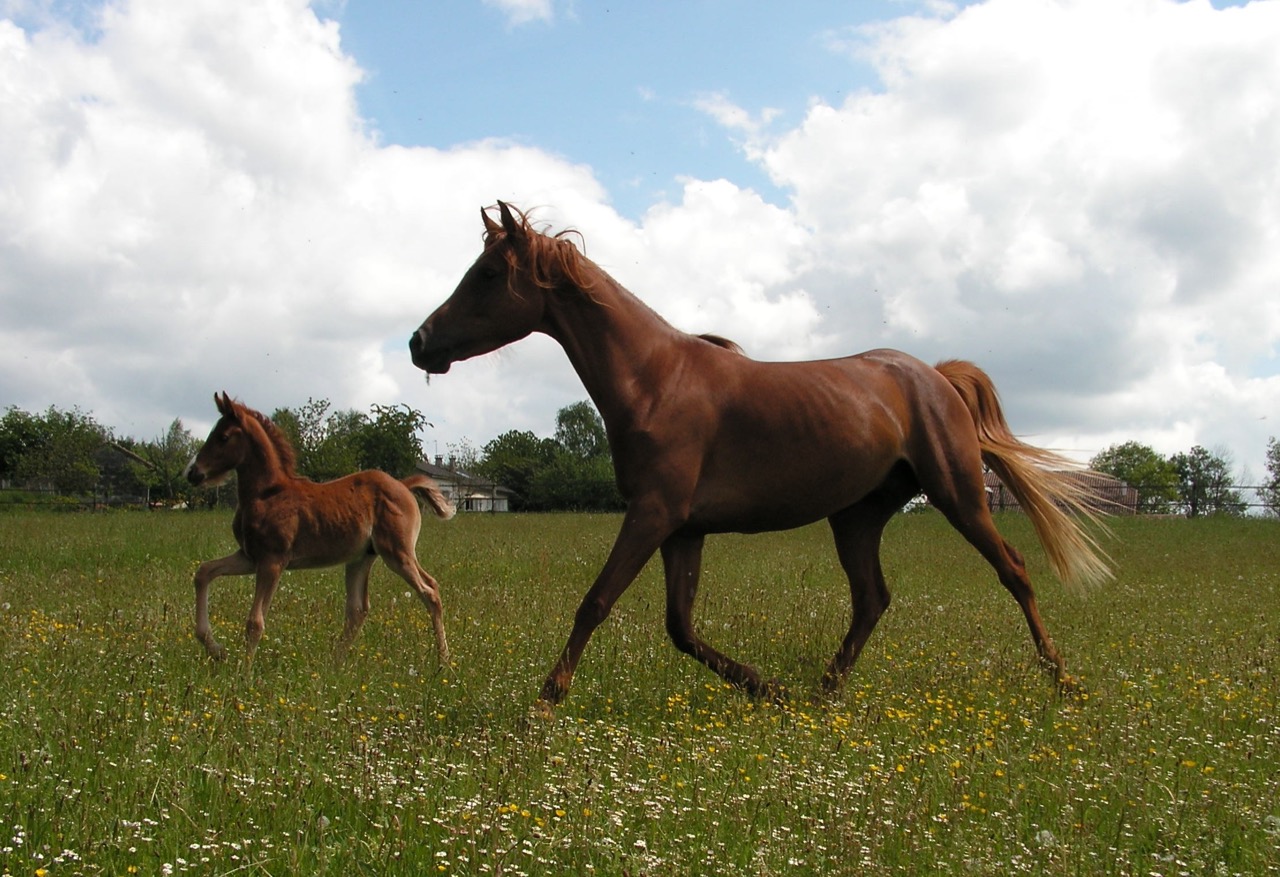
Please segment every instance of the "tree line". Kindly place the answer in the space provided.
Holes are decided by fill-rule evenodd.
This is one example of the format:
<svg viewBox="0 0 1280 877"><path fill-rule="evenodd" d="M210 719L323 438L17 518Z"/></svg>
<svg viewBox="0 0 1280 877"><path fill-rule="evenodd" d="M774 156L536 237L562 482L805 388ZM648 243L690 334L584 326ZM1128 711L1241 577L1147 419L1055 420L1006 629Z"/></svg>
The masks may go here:
<svg viewBox="0 0 1280 877"><path fill-rule="evenodd" d="M185 468L202 443L176 418L165 432L149 440L118 436L81 409L61 410L53 406L43 413L30 413L11 405L0 419L0 485L20 490L7 499L19 502L29 500L20 491L39 491L59 496L161 503L229 502L233 488L193 491L184 479ZM277 409L271 416L295 445L299 474L323 481L361 469L378 468L401 476L410 473L422 457L420 431L428 424L423 415L406 405L373 405L368 413L351 410L329 412L329 401L310 399L302 407Z"/></svg>
<svg viewBox="0 0 1280 877"><path fill-rule="evenodd" d="M1090 468L1117 478L1137 490L1137 514L1180 514L1192 517L1215 515L1243 516L1250 507L1241 490L1233 481L1230 456L1222 453L1214 453L1198 445L1185 452L1165 457L1149 446L1135 441L1110 446L1090 460ZM1266 457L1267 477L1257 489L1262 506L1270 515L1280 515L1280 442L1273 436L1268 441Z"/></svg>
<svg viewBox="0 0 1280 877"><path fill-rule="evenodd" d="M165 432L148 440L117 436L78 408L33 414L10 405L0 420L0 486L50 491L63 496L128 497L164 503L230 501L233 489L191 491L182 474L201 442L176 418ZM455 468L512 490L512 510L621 510L625 505L617 489L603 422L590 402L581 401L558 410L554 437L542 438L529 431L507 431L476 450L466 442L449 450ZM309 399L302 406L277 408L270 416L295 445L299 474L320 482L362 469L381 469L399 477L412 471L424 455L421 433L431 425L421 413L404 404L371 406L370 411L334 410L327 399ZM1250 505L1233 481L1229 456L1199 447L1166 457L1145 444L1130 441L1109 447L1089 460L1091 469L1114 476L1137 490L1137 511L1142 514L1243 515ZM1257 491L1263 506L1271 515L1280 515L1280 442L1270 437L1266 455L1267 476Z"/></svg>

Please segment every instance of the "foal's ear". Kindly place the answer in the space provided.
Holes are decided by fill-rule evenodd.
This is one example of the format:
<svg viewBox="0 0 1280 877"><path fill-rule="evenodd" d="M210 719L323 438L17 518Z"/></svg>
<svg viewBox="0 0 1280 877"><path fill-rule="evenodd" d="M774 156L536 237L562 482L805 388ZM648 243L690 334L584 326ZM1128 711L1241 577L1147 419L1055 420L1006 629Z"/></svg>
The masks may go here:
<svg viewBox="0 0 1280 877"><path fill-rule="evenodd" d="M226 392L219 393L215 393L214 399L218 410L222 415L235 417L235 408L234 404Z"/></svg>

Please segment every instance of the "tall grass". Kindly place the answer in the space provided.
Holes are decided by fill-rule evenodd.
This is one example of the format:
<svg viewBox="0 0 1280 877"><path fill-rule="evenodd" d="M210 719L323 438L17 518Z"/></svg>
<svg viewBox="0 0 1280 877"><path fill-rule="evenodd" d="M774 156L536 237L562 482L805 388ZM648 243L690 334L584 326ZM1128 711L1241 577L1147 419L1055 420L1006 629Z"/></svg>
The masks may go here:
<svg viewBox="0 0 1280 877"><path fill-rule="evenodd" d="M1024 518L1002 518L1001 530L1028 554L1046 623L1083 687L1062 699L1038 667L1020 612L976 554L933 513L904 516L890 526L883 556L895 600L839 696L816 699L821 671L848 624L848 595L825 528L709 540L696 620L710 642L785 682L793 696L783 705L752 702L666 643L660 569L652 563L592 639L567 701L552 720L530 719L528 708L568 632L576 604L602 563L619 522L615 516L466 516L425 525L418 554L443 587L454 666L437 666L428 613L384 567L374 568L373 612L349 657L333 656L343 611L339 570L286 574L253 667L243 666L239 633L251 598L248 578L214 583L212 619L232 658L212 664L190 635L195 564L230 549L229 517L215 513L0 516L0 873L7 874L898 874L1280 874L1280 527L1269 521L1115 521L1118 581L1079 597L1052 583Z"/></svg>

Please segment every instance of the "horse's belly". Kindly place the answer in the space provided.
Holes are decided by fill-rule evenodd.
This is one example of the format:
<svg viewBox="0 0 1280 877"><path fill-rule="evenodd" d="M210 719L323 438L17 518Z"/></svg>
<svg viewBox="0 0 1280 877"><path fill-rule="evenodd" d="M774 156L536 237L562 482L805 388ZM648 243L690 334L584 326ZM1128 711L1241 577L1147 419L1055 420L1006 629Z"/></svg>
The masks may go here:
<svg viewBox="0 0 1280 877"><path fill-rule="evenodd" d="M689 521L690 526L708 532L760 532L795 528L826 518L858 502L881 486L889 476L895 460L863 461L857 466L840 466L840 459L818 454L808 459L791 461L785 466L777 462L768 470L754 468L755 475L707 478L700 484Z"/></svg>

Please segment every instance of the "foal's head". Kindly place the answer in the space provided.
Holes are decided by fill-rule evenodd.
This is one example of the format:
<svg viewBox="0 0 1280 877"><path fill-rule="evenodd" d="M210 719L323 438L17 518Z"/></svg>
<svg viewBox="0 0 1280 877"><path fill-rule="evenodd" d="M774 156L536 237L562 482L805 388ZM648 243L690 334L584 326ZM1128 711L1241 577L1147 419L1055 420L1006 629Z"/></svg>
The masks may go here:
<svg viewBox="0 0 1280 877"><path fill-rule="evenodd" d="M274 464L291 475L294 468L294 453L286 438L270 420L258 412L239 404L224 392L213 396L221 416L205 442L188 465L185 476L192 485L215 486L225 481L231 473L254 455L255 448L271 448L275 453L266 452L256 455L270 465Z"/></svg>
<svg viewBox="0 0 1280 877"><path fill-rule="evenodd" d="M549 293L565 289L587 290L592 284L591 266L570 239L571 231L549 236L534 228L525 214L500 201L497 205L500 222L495 222L484 208L481 212L485 228L484 249L447 300L432 313L412 337L409 344L414 364L429 373L447 373L452 363L487 353L523 338L542 327Z"/></svg>

